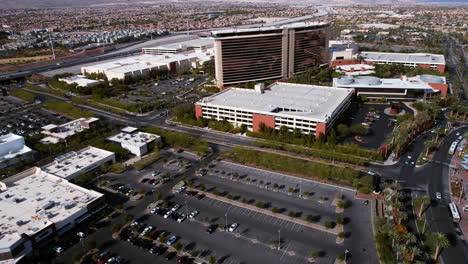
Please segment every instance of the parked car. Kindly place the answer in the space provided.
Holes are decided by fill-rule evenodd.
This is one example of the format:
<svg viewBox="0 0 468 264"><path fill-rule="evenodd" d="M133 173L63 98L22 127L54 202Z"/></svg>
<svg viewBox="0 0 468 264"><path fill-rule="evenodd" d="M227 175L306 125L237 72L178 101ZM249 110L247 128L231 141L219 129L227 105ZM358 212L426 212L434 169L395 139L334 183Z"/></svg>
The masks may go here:
<svg viewBox="0 0 468 264"><path fill-rule="evenodd" d="M60 254L63 253L64 249L63 248L59 246L55 246L53 249L53 250L56 254Z"/></svg>
<svg viewBox="0 0 468 264"><path fill-rule="evenodd" d="M179 217L177 218L177 222L179 223L183 222L186 218L186 215L184 214L183 214L179 215Z"/></svg>
<svg viewBox="0 0 468 264"><path fill-rule="evenodd" d="M179 204L175 204L171 209L172 212L174 212L178 210L181 206Z"/></svg>
<svg viewBox="0 0 468 264"><path fill-rule="evenodd" d="M79 232L78 231L77 236L82 239L83 238L85 238L86 234L83 232Z"/></svg>
<svg viewBox="0 0 468 264"><path fill-rule="evenodd" d="M199 213L200 212L196 210L192 212L191 212L189 216L191 218L192 218L196 217Z"/></svg>
<svg viewBox="0 0 468 264"><path fill-rule="evenodd" d="M237 228L239 225L240 224L234 223L230 225L228 229L229 232L234 232Z"/></svg>
<svg viewBox="0 0 468 264"><path fill-rule="evenodd" d="M177 237L173 235L174 236L169 237L166 243L166 244L170 246L175 243L175 242L177 239Z"/></svg>
<svg viewBox="0 0 468 264"><path fill-rule="evenodd" d="M176 256L176 252L170 252L166 255L165 259L167 260L170 260Z"/></svg>
<svg viewBox="0 0 468 264"><path fill-rule="evenodd" d="M442 197L440 192L436 192L436 198L439 200L441 200Z"/></svg>
<svg viewBox="0 0 468 264"><path fill-rule="evenodd" d="M210 234L211 234L216 230L217 226L218 225L211 225L207 228L206 232Z"/></svg>
<svg viewBox="0 0 468 264"><path fill-rule="evenodd" d="M162 173L159 171L155 171L152 173L152 177L156 177L160 175Z"/></svg>
<svg viewBox="0 0 468 264"><path fill-rule="evenodd" d="M173 212L174 211L170 210L166 212L163 217L167 219L168 218L170 217Z"/></svg>

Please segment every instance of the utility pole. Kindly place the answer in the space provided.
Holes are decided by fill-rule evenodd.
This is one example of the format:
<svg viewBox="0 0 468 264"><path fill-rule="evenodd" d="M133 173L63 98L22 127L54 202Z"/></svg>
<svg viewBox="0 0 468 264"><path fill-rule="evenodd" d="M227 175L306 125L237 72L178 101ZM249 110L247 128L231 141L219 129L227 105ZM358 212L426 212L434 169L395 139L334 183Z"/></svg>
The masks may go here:
<svg viewBox="0 0 468 264"><path fill-rule="evenodd" d="M53 59L54 61L56 58L56 56L54 48L53 40L51 36L50 32L48 32L49 38L49 40L51 47Z"/></svg>

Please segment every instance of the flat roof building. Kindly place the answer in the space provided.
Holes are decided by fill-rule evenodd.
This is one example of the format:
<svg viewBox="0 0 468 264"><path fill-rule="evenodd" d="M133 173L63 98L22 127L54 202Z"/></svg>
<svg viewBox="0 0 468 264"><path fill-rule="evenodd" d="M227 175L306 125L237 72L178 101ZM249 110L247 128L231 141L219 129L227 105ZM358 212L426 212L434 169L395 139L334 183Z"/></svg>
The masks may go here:
<svg viewBox="0 0 468 264"><path fill-rule="evenodd" d="M303 133L313 133L318 137L322 134L326 135L328 130L332 127L334 122L347 108L351 102L354 90L320 86L277 82L266 88L263 88L262 84L257 84L255 90L234 88L229 88L217 94L204 98L195 104L197 118L203 117L207 119L226 120L236 126L246 125L248 129L258 133L262 123L266 126L279 130L281 126L285 126L291 130L296 128L300 129Z"/></svg>
<svg viewBox="0 0 468 264"><path fill-rule="evenodd" d="M109 151L90 146L81 150L69 152L60 156L55 158L53 162L46 165L41 168L43 171L55 176L69 180L73 180L78 176L82 174L88 173L98 168L102 165L106 163L110 163L110 164L115 162L115 154Z"/></svg>
<svg viewBox="0 0 468 264"><path fill-rule="evenodd" d="M25 141L23 137L12 133L5 135L0 137L0 168L2 168L13 164L20 160L22 156L23 157L32 153L34 151L25 145Z"/></svg>
<svg viewBox="0 0 468 264"><path fill-rule="evenodd" d="M209 52L191 52L193 53L179 54L151 55L140 55L94 65L81 68L82 74L91 73L104 73L109 80L114 78L119 79L125 79L126 77L142 75L151 71L158 70L162 70L172 72L183 71L199 67L206 61L210 60L213 56L213 54Z"/></svg>
<svg viewBox="0 0 468 264"><path fill-rule="evenodd" d="M102 194L73 184L62 178L50 174L38 168L34 167L11 177L0 183L0 263L16 263L31 252L32 248L54 235L63 233L89 217L93 211L102 207Z"/></svg>
<svg viewBox="0 0 468 264"><path fill-rule="evenodd" d="M321 65L328 62L328 49L329 23L322 22L318 23L296 23L279 26L222 30L213 32L215 43L215 65L217 86L221 88L227 85L268 80L280 80L287 79L298 73L305 71L309 67Z"/></svg>
<svg viewBox="0 0 468 264"><path fill-rule="evenodd" d="M91 87L95 86L101 82L99 81L90 79L85 76L81 75L76 75L67 77L57 79L68 84L75 84L80 87Z"/></svg>
<svg viewBox="0 0 468 264"><path fill-rule="evenodd" d="M445 60L444 55L435 54L417 53L396 53L374 52L360 52L360 57L362 57L366 63L385 64L396 63L401 64L405 66L411 67L415 67L417 66L425 68L431 68L440 72L445 72Z"/></svg>
<svg viewBox="0 0 468 264"><path fill-rule="evenodd" d="M142 54L153 55L172 54L184 52L192 50L196 52L205 52L213 48L214 44L214 40L211 38L201 38L197 39L168 44L155 47L142 48Z"/></svg>
<svg viewBox="0 0 468 264"><path fill-rule="evenodd" d="M136 132L133 128L127 127L123 129L122 128L122 132L106 139L110 141L119 144L122 148L126 149L136 156L142 156L148 152L148 144L154 141L158 142L161 140L160 136L153 134L142 132Z"/></svg>
<svg viewBox="0 0 468 264"><path fill-rule="evenodd" d="M398 79L381 79L377 77L367 76L358 76L354 77L350 76L346 76L333 79L333 86L335 87L348 89L353 88L358 96L365 96L369 98L380 98L384 97L393 100L414 100L432 97L438 95L445 97L448 91L448 85L445 78L446 77L430 75L420 75L413 77L409 77L403 76Z"/></svg>
<svg viewBox="0 0 468 264"><path fill-rule="evenodd" d="M76 134L88 129L92 129L99 119L99 118L92 117L90 118L80 118L61 125L50 124L42 127L41 133L47 136L40 141L46 144L52 143L50 144L55 144L68 138Z"/></svg>

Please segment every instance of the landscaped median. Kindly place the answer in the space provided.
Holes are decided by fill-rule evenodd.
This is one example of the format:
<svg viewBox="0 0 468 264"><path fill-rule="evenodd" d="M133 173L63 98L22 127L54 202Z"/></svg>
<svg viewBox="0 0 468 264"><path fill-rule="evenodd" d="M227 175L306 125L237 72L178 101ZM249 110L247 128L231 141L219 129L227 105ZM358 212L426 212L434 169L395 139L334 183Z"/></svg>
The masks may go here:
<svg viewBox="0 0 468 264"><path fill-rule="evenodd" d="M240 207L257 212L268 215L288 221L302 225L308 227L337 235L344 231L342 225L336 225L332 228L327 228L321 225L308 222L304 220L299 219L278 213L275 213L269 210L261 208L257 206L251 205L241 202L230 199L217 195L197 189L193 188L186 188L190 191L196 191L199 193L203 194L207 197L221 201L227 203Z"/></svg>
<svg viewBox="0 0 468 264"><path fill-rule="evenodd" d="M355 188L360 192L365 193L371 193L374 188L373 178L369 176L361 176L358 171L348 168L342 168L316 162L303 160L296 158L281 155L277 154L243 148L235 148L222 153L222 158L230 160L236 163L257 167L268 170L290 174L301 178L310 179L337 185L349 186Z"/></svg>

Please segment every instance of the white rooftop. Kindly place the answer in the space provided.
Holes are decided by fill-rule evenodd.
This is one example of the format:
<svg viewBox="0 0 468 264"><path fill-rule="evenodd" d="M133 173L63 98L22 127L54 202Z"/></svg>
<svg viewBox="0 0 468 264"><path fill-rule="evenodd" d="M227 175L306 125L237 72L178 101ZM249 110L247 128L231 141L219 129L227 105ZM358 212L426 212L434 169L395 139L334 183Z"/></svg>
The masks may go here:
<svg viewBox="0 0 468 264"><path fill-rule="evenodd" d="M374 52L364 52L364 51L359 54L367 61L382 61L398 63L406 63L429 64L434 64L445 65L445 60L444 55L435 54L417 53L396 53Z"/></svg>
<svg viewBox="0 0 468 264"><path fill-rule="evenodd" d="M230 29L215 31L211 33L216 36L218 34L238 33L247 32L259 32L272 30L276 30L286 28L292 28L290 29L299 28L312 26L316 26L327 25L330 23L326 22L296 22L298 23L294 23L277 26L260 27L248 28Z"/></svg>
<svg viewBox="0 0 468 264"><path fill-rule="evenodd" d="M137 128L128 126L120 130L123 132L128 133L132 133L137 131L139 129Z"/></svg>
<svg viewBox="0 0 468 264"><path fill-rule="evenodd" d="M150 49L171 50L175 50L189 48L202 48L208 46L214 45L214 41L213 38L199 38L201 39L197 39L179 42L163 45L152 47L143 48L143 50Z"/></svg>
<svg viewBox="0 0 468 264"><path fill-rule="evenodd" d="M326 122L336 109L349 95L353 93L353 89L343 89L330 87L277 82L266 88L264 94L250 89L230 88L201 100L197 104L208 106L222 106L222 107L267 114L273 114L281 116L288 116L301 117L319 122Z"/></svg>
<svg viewBox="0 0 468 264"><path fill-rule="evenodd" d="M111 141L126 144L126 145L143 146L159 138L161 138L157 135L143 132L139 132L131 134L125 133L121 133L117 134L108 138L107 139Z"/></svg>
<svg viewBox="0 0 468 264"><path fill-rule="evenodd" d="M104 63L97 64L85 67L82 68L86 70L103 71L107 70L118 73L124 73L136 71L143 70L153 67L157 67L184 60L197 59L202 60L200 61L208 60L211 55L213 54L209 54L200 52L191 52L193 53L181 54L175 54L153 55L147 55L147 54L129 57L108 62Z"/></svg>
<svg viewBox="0 0 468 264"><path fill-rule="evenodd" d="M58 177L46 173L39 168L35 167L9 178L5 182L7 189L0 192L0 248L8 248L20 239L22 234L32 235L40 231L54 222L58 228L62 227L68 217L73 216L81 210L85 209L87 205L102 196L100 193L80 187Z"/></svg>
<svg viewBox="0 0 468 264"><path fill-rule="evenodd" d="M80 118L58 126L53 124L50 124L42 127L42 133L49 136L55 137L60 139L64 139L71 136L75 134L83 131L88 128L82 126L81 122L85 123L90 124L99 120L99 118L92 117L90 118ZM58 130L55 132L49 131L56 128Z"/></svg>
<svg viewBox="0 0 468 264"><path fill-rule="evenodd" d="M12 133L2 136L0 136L0 162L4 160L8 160L13 158L18 155L22 155L28 153L32 151L32 149L31 149L25 145L25 142L23 137Z"/></svg>
<svg viewBox="0 0 468 264"><path fill-rule="evenodd" d="M63 178L67 178L72 175L78 172L83 170L88 167L114 156L114 153L109 151L90 146L78 151L74 151L61 155L53 160L55 161L42 167L42 170L53 175Z"/></svg>
<svg viewBox="0 0 468 264"><path fill-rule="evenodd" d="M414 77L408 77L402 76L402 78L382 79L377 77L369 76L355 76L357 77L346 76L333 79L333 84L335 87L352 88L379 88L412 89L429 89L433 90L432 86L429 85L429 83L433 83L446 84L446 78L441 76L425 75L419 75Z"/></svg>
<svg viewBox="0 0 468 264"><path fill-rule="evenodd" d="M75 76L71 76L58 79L61 81L63 81L69 83L75 83L79 86L85 87L91 85L93 85L100 82L96 80L89 79L85 76L81 75L73 75Z"/></svg>

